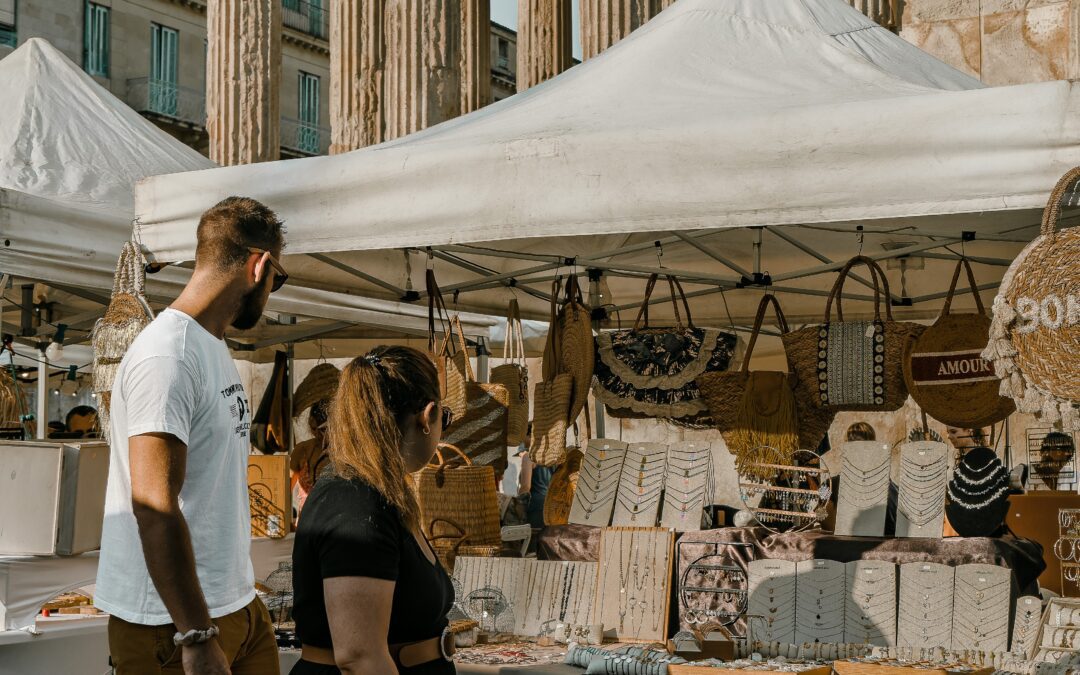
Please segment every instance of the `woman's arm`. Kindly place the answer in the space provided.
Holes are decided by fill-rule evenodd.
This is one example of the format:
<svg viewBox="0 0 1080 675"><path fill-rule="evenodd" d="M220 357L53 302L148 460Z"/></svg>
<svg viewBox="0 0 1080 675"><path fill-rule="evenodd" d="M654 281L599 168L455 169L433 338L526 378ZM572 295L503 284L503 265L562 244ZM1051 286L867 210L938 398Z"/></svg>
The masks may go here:
<svg viewBox="0 0 1080 675"><path fill-rule="evenodd" d="M529 494L531 490L531 486L533 467L533 463L527 451L522 456L521 468L519 476L519 486L518 495Z"/></svg>
<svg viewBox="0 0 1080 675"><path fill-rule="evenodd" d="M334 651L334 657L338 667L344 675L365 675L374 673L396 675L398 670L390 654L386 638L388 634L395 582L367 577L331 577L323 580L324 598Z"/></svg>

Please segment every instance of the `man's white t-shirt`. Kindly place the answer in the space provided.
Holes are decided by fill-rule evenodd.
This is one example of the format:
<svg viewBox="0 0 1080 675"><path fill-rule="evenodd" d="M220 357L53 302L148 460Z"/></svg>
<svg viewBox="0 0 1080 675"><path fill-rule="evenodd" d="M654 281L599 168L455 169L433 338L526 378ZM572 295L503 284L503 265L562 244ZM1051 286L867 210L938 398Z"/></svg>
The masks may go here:
<svg viewBox="0 0 1080 675"><path fill-rule="evenodd" d="M146 625L173 623L148 573L132 505L128 438L149 433L169 433L187 445L186 474L178 502L189 528L198 576L212 619L243 609L255 597L253 568L250 558L250 516L247 489L247 466L251 412L238 372L225 344L184 313L167 308L132 343L117 372L111 396L111 457L98 573L94 603L100 609L128 622Z"/></svg>

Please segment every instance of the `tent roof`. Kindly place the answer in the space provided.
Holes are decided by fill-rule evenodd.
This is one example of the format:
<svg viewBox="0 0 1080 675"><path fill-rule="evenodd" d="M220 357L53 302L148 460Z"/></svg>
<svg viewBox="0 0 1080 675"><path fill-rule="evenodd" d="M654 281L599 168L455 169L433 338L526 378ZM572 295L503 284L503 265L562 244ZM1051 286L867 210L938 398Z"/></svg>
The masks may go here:
<svg viewBox="0 0 1080 675"><path fill-rule="evenodd" d="M290 267L299 283L349 285L368 295L388 292L297 253L324 254L397 286L404 282L400 255L377 249L434 247L444 288L487 278L486 287L461 289L461 306L488 312L502 311L508 295L500 283L544 280L564 260L637 276L657 266L652 241L667 240L665 263L674 268L674 247L688 250L679 267L707 285L739 280L742 271L770 271L775 276L849 257L857 251L855 236L792 230L815 225L853 234L859 224L886 235L867 241L867 250L881 255L887 238L956 245L965 229L986 240L1004 232L1004 242L966 251L1008 260L1028 238L1051 187L1063 172L1080 161L1080 102L1070 81L990 88L922 52L839 0L681 0L612 48L559 76L516 96L411 136L346 154L155 177L137 186L137 207L150 256L169 262L192 257L196 215L224 194L247 194L265 201L290 223ZM759 225L800 237L800 245L768 241L758 268L752 235L726 229ZM944 290L950 262L928 263L935 286L920 293ZM708 237L698 243L736 263L733 267L673 234ZM641 292L639 279L613 290L625 302ZM527 316L545 316L542 300L522 304ZM833 279L821 277L807 286L826 291ZM716 302L703 311L723 317Z"/></svg>

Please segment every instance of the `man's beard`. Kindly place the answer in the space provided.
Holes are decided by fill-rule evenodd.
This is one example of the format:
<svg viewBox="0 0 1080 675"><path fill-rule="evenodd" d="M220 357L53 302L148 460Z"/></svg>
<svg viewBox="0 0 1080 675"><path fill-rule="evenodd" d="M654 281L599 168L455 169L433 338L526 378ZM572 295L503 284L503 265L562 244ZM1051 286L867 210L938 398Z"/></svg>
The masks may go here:
<svg viewBox="0 0 1080 675"><path fill-rule="evenodd" d="M262 289L258 285L241 298L239 311L231 325L234 329L241 330L248 330L255 327L258 323L266 303L260 299Z"/></svg>

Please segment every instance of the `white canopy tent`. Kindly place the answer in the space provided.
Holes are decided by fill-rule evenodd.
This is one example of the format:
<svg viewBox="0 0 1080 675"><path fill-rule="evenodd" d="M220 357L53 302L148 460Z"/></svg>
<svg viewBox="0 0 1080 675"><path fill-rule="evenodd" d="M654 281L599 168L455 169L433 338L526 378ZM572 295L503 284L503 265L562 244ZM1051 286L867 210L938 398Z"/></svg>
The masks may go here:
<svg viewBox="0 0 1080 675"><path fill-rule="evenodd" d="M51 288L37 287L35 297L61 303L55 323L65 321L72 324L71 341L82 340L107 301L117 257L123 242L130 238L134 207L133 186L140 179L157 174L213 167L213 163L155 126L103 88L45 40L31 39L0 62L0 79L7 102L0 123L0 271L19 281L42 282ZM272 327L251 342L257 347L310 338L359 325L378 337L426 334L426 311L408 304L288 286L273 297L267 311L302 318L298 325ZM154 301L167 302L178 294L189 273L171 268L149 278L148 292ZM465 315L464 322L469 335L486 335L496 320ZM45 325L43 335L56 329ZM18 333L19 325L4 329Z"/></svg>
<svg viewBox="0 0 1080 675"><path fill-rule="evenodd" d="M596 269L604 276L593 288L605 304L627 310L640 302L643 275L661 266L681 277L692 295L706 296L769 279L776 293L817 296L813 303L786 303L796 319L820 319L826 294L842 261L861 250L880 259L906 259L891 277L897 312L913 319L935 316L957 255L963 253L987 265L977 270L983 290L993 289L1009 261L1031 237L1050 188L1064 171L1080 162L1080 101L1070 81L988 89L874 23L840 0L680 0L622 42L556 78L485 109L407 137L352 153L156 177L139 183L136 201L144 243L153 259L172 263L192 258L196 215L224 194L245 193L267 202L290 222L295 241L287 263L299 282L321 288L348 287L368 296L390 297L406 282L400 248L435 255L444 292L459 292L460 306L493 314L503 310L512 285L527 315L543 319L550 280L558 271ZM739 293L694 306L698 323L745 322L757 303L757 293ZM847 287L848 297L869 297L865 287ZM379 281L358 280L350 268Z"/></svg>

